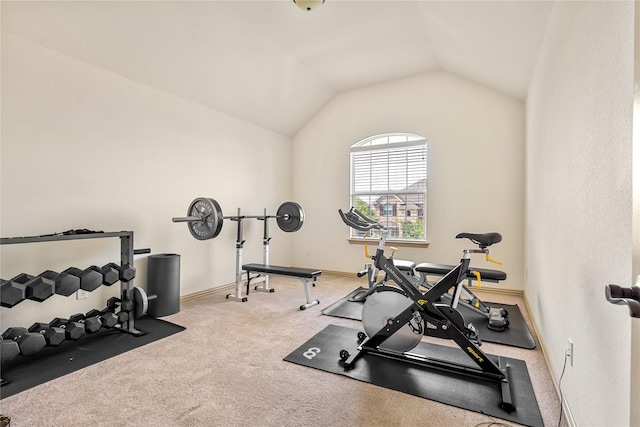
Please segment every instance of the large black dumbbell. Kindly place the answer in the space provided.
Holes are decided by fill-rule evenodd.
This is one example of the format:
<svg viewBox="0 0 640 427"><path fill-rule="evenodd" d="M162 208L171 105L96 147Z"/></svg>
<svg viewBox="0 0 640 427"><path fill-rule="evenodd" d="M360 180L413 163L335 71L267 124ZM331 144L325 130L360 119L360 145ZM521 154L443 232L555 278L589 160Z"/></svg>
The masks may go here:
<svg viewBox="0 0 640 427"><path fill-rule="evenodd" d="M65 339L65 329L58 327L54 327L46 323L38 322L29 327L28 331L34 333L39 333L43 335L47 346L57 346L61 344Z"/></svg>
<svg viewBox="0 0 640 427"><path fill-rule="evenodd" d="M43 277L30 275L25 273L21 273L10 280L13 282L21 284L25 286L25 297L28 299L41 302L52 296L55 292L55 281Z"/></svg>
<svg viewBox="0 0 640 427"><path fill-rule="evenodd" d="M1 279L0 286L0 306L10 308L23 301L26 297L26 286L23 284L7 280Z"/></svg>
<svg viewBox="0 0 640 427"><path fill-rule="evenodd" d="M63 329L65 333L65 338L71 340L77 340L81 338L85 333L85 329L84 324L77 322L72 322L68 319L56 318L48 324L53 327L58 327Z"/></svg>
<svg viewBox="0 0 640 427"><path fill-rule="evenodd" d="M16 358L20 353L20 351L18 343L12 339L2 339L0 342L0 363L4 364L9 362Z"/></svg>
<svg viewBox="0 0 640 427"><path fill-rule="evenodd" d="M66 273L59 273L51 270L47 270L39 274L40 277L46 278L55 281L55 293L60 295L67 296L67 297L73 294L80 289L80 278L74 275Z"/></svg>
<svg viewBox="0 0 640 427"><path fill-rule="evenodd" d="M97 316L87 317L83 314L79 313L73 315L69 317L69 321L77 323L84 325L84 329L87 334L91 334L97 332L101 329L102 325L101 321Z"/></svg>
<svg viewBox="0 0 640 427"><path fill-rule="evenodd" d="M106 310L101 311L99 310L93 309L86 313L85 318L90 318L95 317L99 318L101 323L102 327L108 328L112 328L120 322L118 316L113 312Z"/></svg>
<svg viewBox="0 0 640 427"><path fill-rule="evenodd" d="M27 328L21 327L10 327L2 334L2 338L6 340L14 340L18 345L20 354L27 356L35 354L47 345L45 339L40 333L32 333L27 330Z"/></svg>
<svg viewBox="0 0 640 427"><path fill-rule="evenodd" d="M84 270L74 267L70 267L63 271L63 273L74 275L80 279L80 288L89 292L93 291L102 285L103 278L101 273L90 267Z"/></svg>

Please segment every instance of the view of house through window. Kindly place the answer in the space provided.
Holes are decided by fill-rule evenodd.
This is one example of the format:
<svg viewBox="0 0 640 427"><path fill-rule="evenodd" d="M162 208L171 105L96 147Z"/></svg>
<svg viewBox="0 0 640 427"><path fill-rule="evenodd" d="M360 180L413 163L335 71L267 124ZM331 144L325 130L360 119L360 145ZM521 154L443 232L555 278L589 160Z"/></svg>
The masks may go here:
<svg viewBox="0 0 640 427"><path fill-rule="evenodd" d="M389 230L388 239L426 242L427 140L419 135L402 133L375 135L351 146L351 203L362 213L386 226ZM362 238L365 233L351 229L351 238ZM371 238L380 237L374 233Z"/></svg>

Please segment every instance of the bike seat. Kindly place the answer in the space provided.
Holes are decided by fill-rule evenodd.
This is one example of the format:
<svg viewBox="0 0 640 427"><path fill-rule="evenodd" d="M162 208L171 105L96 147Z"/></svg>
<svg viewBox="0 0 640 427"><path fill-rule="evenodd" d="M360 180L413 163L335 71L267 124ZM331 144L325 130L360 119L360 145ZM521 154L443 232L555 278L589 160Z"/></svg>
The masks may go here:
<svg viewBox="0 0 640 427"><path fill-rule="evenodd" d="M455 238L467 238L480 246L480 248L485 248L493 244L498 243L502 240L502 235L496 232L491 232L489 233L482 233L478 234L470 233L459 233Z"/></svg>

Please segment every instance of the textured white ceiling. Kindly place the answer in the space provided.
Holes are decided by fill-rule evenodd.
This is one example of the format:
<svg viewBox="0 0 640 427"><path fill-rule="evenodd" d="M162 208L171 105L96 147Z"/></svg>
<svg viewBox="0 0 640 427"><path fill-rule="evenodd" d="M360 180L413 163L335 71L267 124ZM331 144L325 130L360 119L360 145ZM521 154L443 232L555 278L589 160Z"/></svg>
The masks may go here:
<svg viewBox="0 0 640 427"><path fill-rule="evenodd" d="M519 99L524 99L553 4L545 1L370 1L329 0L317 10L303 13L290 0L170 1L3 1L1 5L2 31L175 95L186 98L279 133L292 135L336 94L342 91L441 69L449 71Z"/></svg>

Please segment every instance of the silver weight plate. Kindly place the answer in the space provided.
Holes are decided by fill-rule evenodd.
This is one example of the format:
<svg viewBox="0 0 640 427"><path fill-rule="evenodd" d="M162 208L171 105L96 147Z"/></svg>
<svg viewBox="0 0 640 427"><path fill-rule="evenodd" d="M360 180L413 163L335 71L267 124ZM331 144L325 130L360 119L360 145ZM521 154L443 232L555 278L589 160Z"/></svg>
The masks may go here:
<svg viewBox="0 0 640 427"><path fill-rule="evenodd" d="M299 230L302 226L304 222L304 212L302 208L298 203L292 202L283 202L278 209L276 214L277 224L280 229L285 232L294 232Z"/></svg>
<svg viewBox="0 0 640 427"><path fill-rule="evenodd" d="M200 217L201 221L190 221L186 223L192 236L199 240L205 240L215 238L221 231L223 223L223 216L222 211L218 203L213 198L196 198L190 205L187 212L187 216L192 217Z"/></svg>
<svg viewBox="0 0 640 427"><path fill-rule="evenodd" d="M135 302L134 314L135 318L139 318L147 314L149 305L148 304L149 299L144 289L134 286L133 290L134 294L134 304Z"/></svg>
<svg viewBox="0 0 640 427"><path fill-rule="evenodd" d="M391 289L386 290L380 290L374 293L367 298L362 311L362 322L364 330L368 337L372 337L377 332L385 326L389 320L395 317L411 305L413 301L402 293ZM381 344L380 348L401 352L406 352L411 350L419 344L423 335L423 331L421 323L412 328L409 324L406 324ZM416 319L411 321L415 323Z"/></svg>

